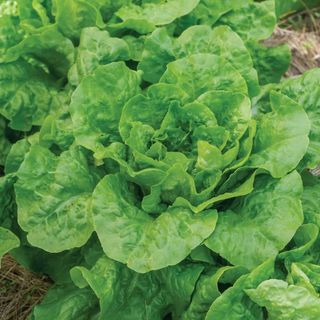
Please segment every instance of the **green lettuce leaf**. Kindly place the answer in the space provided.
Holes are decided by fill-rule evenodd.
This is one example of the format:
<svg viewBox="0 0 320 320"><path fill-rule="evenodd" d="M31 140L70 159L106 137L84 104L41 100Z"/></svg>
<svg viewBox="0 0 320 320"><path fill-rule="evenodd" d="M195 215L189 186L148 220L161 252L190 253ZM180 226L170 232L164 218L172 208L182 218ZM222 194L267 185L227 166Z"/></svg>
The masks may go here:
<svg viewBox="0 0 320 320"><path fill-rule="evenodd" d="M252 41L247 43L247 47L251 54L254 65L258 73L259 78L259 82L261 85L265 85L269 83L279 83L282 77L288 69L290 65L291 59L291 50L287 44L271 47Z"/></svg>
<svg viewBox="0 0 320 320"><path fill-rule="evenodd" d="M49 252L59 252L84 245L89 238L93 230L92 219L89 209L91 195L96 183L96 178L94 170L90 170L84 153L80 147L73 148L57 156L45 148L38 145L33 145L17 173L18 181L15 185L16 199L18 207L18 220L22 229L28 233L28 241L33 245Z"/></svg>
<svg viewBox="0 0 320 320"><path fill-rule="evenodd" d="M7 253L13 249L19 246L20 242L16 235L9 230L2 227L0 227L0 265L1 263L1 258Z"/></svg>
<svg viewBox="0 0 320 320"><path fill-rule="evenodd" d="M310 142L307 152L300 166L303 168L315 168L320 162L320 108L319 101L320 92L319 85L320 69L315 69L307 72L303 75L298 77L286 80L280 84L279 88L281 92L297 102L304 108L311 122L311 128L309 136Z"/></svg>
<svg viewBox="0 0 320 320"><path fill-rule="evenodd" d="M214 230L217 219L217 211L209 210L196 215L186 208L170 208L155 219L140 209L136 202L133 188L121 175L109 175L100 181L93 194L92 209L95 228L104 250L108 257L127 264L133 270L143 273L179 263L196 247L204 241Z"/></svg>
<svg viewBox="0 0 320 320"><path fill-rule="evenodd" d="M238 70L247 83L249 92L252 97L259 93L259 87L257 74L253 67L253 63L249 52L241 38L227 26L219 26L212 29L208 26L193 26L184 31L177 40L175 46L175 56L179 58L198 53L209 53L218 55L226 59L234 68Z"/></svg>
<svg viewBox="0 0 320 320"><path fill-rule="evenodd" d="M73 285L67 286L55 286L50 289L42 302L35 307L30 318L32 320L53 320L57 319L66 320L86 320L95 319L95 314L98 313L98 302L91 290L87 288L83 289L79 289Z"/></svg>
<svg viewBox="0 0 320 320"><path fill-rule="evenodd" d="M255 302L261 306L266 307L268 314L270 320L283 320L287 319L294 320L302 319L315 320L319 318L320 314L320 301L319 297L311 294L306 288L295 285L289 285L285 281L274 279L263 281L256 289L249 289L245 290L248 296Z"/></svg>
<svg viewBox="0 0 320 320"><path fill-rule="evenodd" d="M109 25L113 29L131 29L142 34L151 32L158 26L166 25L172 22L178 18L187 14L193 10L198 4L200 0L167 0L155 1L157 2L150 1L146 1L140 6L133 4L121 7L115 14L121 21Z"/></svg>
<svg viewBox="0 0 320 320"><path fill-rule="evenodd" d="M254 191L243 198L239 198L232 204L231 209L225 212L220 212L217 226L210 238L205 242L206 246L226 259L233 264L252 269L266 260L270 258L275 258L279 251L285 247L294 235L296 231L303 221L303 214L300 199L302 188L301 178L297 172L293 172L281 179L276 180L268 176L263 175L256 178Z"/></svg>
<svg viewBox="0 0 320 320"><path fill-rule="evenodd" d="M152 32L145 40L141 58L141 60L138 65L138 69L143 71L143 79L151 83L157 83L166 70L167 64L175 60L174 47L174 39L170 36L165 28L158 28Z"/></svg>
<svg viewBox="0 0 320 320"><path fill-rule="evenodd" d="M212 270L208 272L201 275L194 292L192 298L192 300L186 311L183 313L182 320L198 320L205 319L206 314L212 304L221 294L219 287L219 282L230 272L235 272L239 271L241 274L242 270L238 267L226 266L220 268L216 270Z"/></svg>
<svg viewBox="0 0 320 320"><path fill-rule="evenodd" d="M9 126L16 130L29 131L33 125L41 125L44 119L57 104L56 96L57 94L57 86L52 77L39 68L33 66L21 60L12 63L0 64L0 113L10 121Z"/></svg>
<svg viewBox="0 0 320 320"><path fill-rule="evenodd" d="M183 311L189 303L197 281L203 269L201 265L187 263L144 274L138 274L127 268L123 265L103 256L96 263L90 270L82 267L72 268L71 273L73 281L81 288L85 287L89 285L99 299L101 312L100 319L146 320L149 319L160 320L167 314L172 313L174 319L178 319Z"/></svg>
<svg viewBox="0 0 320 320"><path fill-rule="evenodd" d="M211 29L211 27L202 25L203 26L193 26L187 29L176 39L170 36L167 29L163 28L155 30L151 35L146 38L144 50L142 55L142 59L138 66L144 73L143 79L152 83L157 82L165 71L168 64L176 59L187 57L192 54L207 53L219 55L227 60L233 67L239 71L247 83L250 95L253 96L258 95L259 89L257 74L253 67L253 63L250 55L241 38L227 26L221 26Z"/></svg>
<svg viewBox="0 0 320 320"><path fill-rule="evenodd" d="M187 57L175 61L168 64L166 72L163 75L160 80L161 83L175 84L189 94L191 101L197 98L204 93L211 90L225 90L247 94L247 86L245 81L238 71L228 62L223 58L213 54L194 54Z"/></svg>
<svg viewBox="0 0 320 320"><path fill-rule="evenodd" d="M273 177L278 178L283 176L295 168L303 157L307 150L309 142L308 136L310 128L310 122L306 113L301 106L284 95L272 91L270 97L270 101L272 112L262 115L258 119L257 133L255 137L253 151L246 165L265 169L269 171ZM286 156L290 153L290 157Z"/></svg>
<svg viewBox="0 0 320 320"><path fill-rule="evenodd" d="M6 120L2 117L0 117L0 166L2 166L5 164L7 156L11 147L11 144L6 134L7 124Z"/></svg>
<svg viewBox="0 0 320 320"><path fill-rule="evenodd" d="M92 74L85 77L81 83L73 93L70 107L70 111L74 127L74 133L77 143L93 151L97 151L112 142L120 140L118 125L123 107L130 98L139 93L140 89L139 87L140 81L138 73L131 70L122 62L115 62L104 66L99 66Z"/></svg>
<svg viewBox="0 0 320 320"><path fill-rule="evenodd" d="M233 30L240 35L242 39L246 41L251 40L257 40L257 41L266 39L271 36L276 25L277 21L275 11L275 0L266 0L268 1L257 2L253 2L229 12L221 17L217 23L220 24L226 24Z"/></svg>
<svg viewBox="0 0 320 320"><path fill-rule="evenodd" d="M303 210L306 222L315 224L316 225L320 228L320 208L318 204L318 200L320 195L320 185L309 185L311 186L306 186L304 187L304 191L302 195L302 200Z"/></svg>
<svg viewBox="0 0 320 320"><path fill-rule="evenodd" d="M1 60L5 62L13 62L23 57L27 59L32 58L37 60L46 65L52 75L58 77L56 78L66 77L68 71L74 61L74 46L70 40L57 31L55 27L50 26L43 29L41 32L34 34L28 36L16 45L8 49Z"/></svg>
<svg viewBox="0 0 320 320"><path fill-rule="evenodd" d="M127 44L124 40L117 38L112 38L107 31L101 31L95 27L91 27L82 29L79 46L77 50L77 56L76 61L69 72L69 80L71 84L78 85L82 79L84 77L90 74L100 65L104 65L112 62L125 60L129 60L129 48Z"/></svg>
<svg viewBox="0 0 320 320"><path fill-rule="evenodd" d="M63 34L74 42L78 42L82 29L88 27L95 27L104 28L105 24L101 15L100 8L102 7L102 3L98 1L73 0L53 0L54 8L53 13L55 17L56 24L58 28Z"/></svg>
<svg viewBox="0 0 320 320"><path fill-rule="evenodd" d="M246 295L244 291L246 289L250 289L255 288L263 281L271 278L274 272L274 260L268 260L249 273L242 276L235 282L233 286L224 291L212 304L205 318L207 320L223 319L227 316L229 320L240 320L244 319L249 320L264 320L262 309L250 300Z"/></svg>

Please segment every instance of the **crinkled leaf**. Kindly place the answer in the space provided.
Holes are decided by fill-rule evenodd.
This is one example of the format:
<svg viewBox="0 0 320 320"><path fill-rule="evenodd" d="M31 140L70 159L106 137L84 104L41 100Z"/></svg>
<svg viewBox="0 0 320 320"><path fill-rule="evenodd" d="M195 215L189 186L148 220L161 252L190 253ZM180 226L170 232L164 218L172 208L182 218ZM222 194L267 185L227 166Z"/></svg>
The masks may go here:
<svg viewBox="0 0 320 320"><path fill-rule="evenodd" d="M253 1L251 0L240 0L236 1L232 0L201 0L199 4L193 12L184 18L182 18L180 23L183 24L183 22L191 22L191 24L199 24L212 25L222 16L227 13L231 11L242 7Z"/></svg>
<svg viewBox="0 0 320 320"><path fill-rule="evenodd" d="M320 298L311 294L306 288L295 285L289 285L285 281L274 279L263 281L256 289L247 289L246 292L249 297L255 302L261 306L266 307L268 314L270 320L283 320L287 319L294 320L302 319L315 320L320 318Z"/></svg>
<svg viewBox="0 0 320 320"><path fill-rule="evenodd" d="M157 320L161 320L166 313L173 312L174 318L178 318L184 309L188 304L199 276L203 269L202 265L192 264L184 264L163 269L159 271L145 274L138 274L124 266L104 256L100 258L91 270L82 267L78 267L71 270L71 274L74 281L79 287L84 287L88 285L91 287L99 299L101 311L100 319L144 320L151 319Z"/></svg>
<svg viewBox="0 0 320 320"><path fill-rule="evenodd" d="M247 96L241 93L225 91L208 91L199 97L197 100L202 103L209 107L213 112L216 118L218 123L221 127L225 127L231 134L231 140L236 141L240 139L244 134L248 127L250 123L252 114L250 101Z"/></svg>
<svg viewBox="0 0 320 320"><path fill-rule="evenodd" d="M221 17L217 24L225 24L227 25L241 36L243 40L262 40L266 39L270 37L276 25L275 4L275 0L269 0L265 1L248 3L250 4L234 10Z"/></svg>
<svg viewBox="0 0 320 320"><path fill-rule="evenodd" d="M189 13L197 6L200 0L169 0L165 1L161 0L162 1L150 2L145 2L140 6L133 4L121 7L116 13L116 16L123 21L110 26L113 28L122 28L132 29L140 33L148 33L153 31L156 26L162 26L171 23L176 19Z"/></svg>
<svg viewBox="0 0 320 320"><path fill-rule="evenodd" d="M220 212L217 226L214 232L205 243L211 250L218 253L234 265L240 265L250 269L255 267L269 258L273 258L284 248L294 235L296 231L303 221L303 216L300 198L302 191L302 185L300 176L297 172L293 172L281 179L276 180L267 176L260 176L256 178L254 191L248 195L235 201L231 209L225 212Z"/></svg>
<svg viewBox="0 0 320 320"><path fill-rule="evenodd" d="M140 89L139 86L140 80L138 74L130 69L122 62L115 62L104 66L100 66L90 75L84 78L73 94L70 109L71 114L74 127L74 133L77 143L91 150L96 151L103 146L120 139L118 125L122 110L126 102L132 97L139 93Z"/></svg>
<svg viewBox="0 0 320 320"><path fill-rule="evenodd" d="M311 123L311 128L309 136L310 142L307 152L301 164L302 169L305 168L315 168L320 162L320 98L320 69L315 69L307 72L303 75L298 77L286 80L280 85L281 92L297 102L304 108L307 113Z"/></svg>
<svg viewBox="0 0 320 320"><path fill-rule="evenodd" d="M1 16L0 19L0 52L2 56L5 53L7 49L15 45L21 41L22 37L22 33L20 32L18 24L14 18L9 16Z"/></svg>
<svg viewBox="0 0 320 320"><path fill-rule="evenodd" d="M222 276L229 271L235 271L239 269L238 267L226 266L218 269L216 271L201 275L194 292L192 298L191 302L187 309L183 314L182 319L185 320L199 320L204 319L213 301L217 299L221 294L218 284Z"/></svg>
<svg viewBox="0 0 320 320"><path fill-rule="evenodd" d="M10 121L9 126L16 130L29 131L32 125L41 125L44 119L52 108L56 107L56 99L57 87L51 76L47 74L40 69L32 66L24 61L20 60L15 62L4 64L0 64L0 113Z"/></svg>
<svg viewBox="0 0 320 320"><path fill-rule="evenodd" d="M94 315L98 312L98 302L93 292L89 288L79 289L73 285L65 286L55 286L50 289L42 302L34 308L31 316L31 320L54 320L58 319L65 320L87 320L94 319Z"/></svg>
<svg viewBox="0 0 320 320"><path fill-rule="evenodd" d="M316 225L320 228L320 209L319 205L320 191L320 185L318 184L319 185L304 186L304 191L302 195L302 200L303 210L306 222L315 224Z"/></svg>
<svg viewBox="0 0 320 320"><path fill-rule="evenodd" d="M315 225L310 223L308 224L303 224L297 231L292 240L290 244L290 250L284 251L279 254L279 259L283 259L287 268L290 268L291 263L301 261L310 260L310 256L308 255L308 251L313 247L317 240L319 233L319 228Z"/></svg>
<svg viewBox="0 0 320 320"><path fill-rule="evenodd" d="M85 0L54 0L54 4L55 8L54 12L55 18L56 23L60 31L67 37L76 42L79 40L80 35L83 28L96 26L102 29L105 25L101 15L100 9L103 4L98 1L91 1L89 2Z"/></svg>
<svg viewBox="0 0 320 320"><path fill-rule="evenodd" d="M24 159L25 155L29 150L31 145L28 139L26 138L27 139L22 139L13 144L7 157L6 163L5 166L5 172L6 174L15 173L19 168Z"/></svg>
<svg viewBox="0 0 320 320"><path fill-rule="evenodd" d="M257 133L254 142L254 146L252 154L248 161L247 165L262 168L268 170L273 177L281 177L292 170L297 166L307 150L309 142L308 136L310 128L310 122L306 113L301 106L294 101L283 95L272 91L270 98L272 112L260 116L258 119Z"/></svg>
<svg viewBox="0 0 320 320"><path fill-rule="evenodd" d="M129 48L127 44L124 40L117 38L112 38L107 31L102 31L95 27L91 27L82 29L79 46L77 52L77 56L75 64L72 67L69 73L69 79L71 84L78 85L83 77L92 73L98 66L110 63L116 61L129 60Z"/></svg>
<svg viewBox="0 0 320 320"><path fill-rule="evenodd" d="M41 33L33 34L27 37L15 46L8 49L5 54L2 60L6 62L12 62L17 60L22 57L29 58L33 58L45 64L48 68L51 74L59 78L62 77L66 77L68 71L74 61L74 48L72 43L69 39L65 37L53 27L48 27L43 29Z"/></svg>
<svg viewBox="0 0 320 320"><path fill-rule="evenodd" d="M145 44L145 36L135 37L136 36L127 35L123 37L123 40L128 44L129 50L129 55L131 60L136 61L140 61L142 60L142 56Z"/></svg>
<svg viewBox="0 0 320 320"><path fill-rule="evenodd" d="M258 73L259 81L260 85L265 85L269 83L278 83L281 79L284 74L288 69L290 64L291 58L291 51L288 45L285 44L277 46L271 47L252 41L252 42L247 43L247 47L251 54L254 65Z"/></svg>
<svg viewBox="0 0 320 320"><path fill-rule="evenodd" d="M228 62L224 58L211 54L194 54L187 57L175 61L168 64L166 71L159 81L163 83L175 84L189 94L191 101L197 98L204 93L211 90L227 90L247 94L247 86L245 81L238 71Z"/></svg>
<svg viewBox="0 0 320 320"><path fill-rule="evenodd" d="M256 268L250 273L242 276L236 281L232 287L223 292L221 296L216 299L211 306L205 318L207 320L224 319L227 314L228 320L260 320L264 319L262 309L251 301L246 295L244 291L246 289L256 288L261 282L270 278L274 271L274 260L268 260Z"/></svg>
<svg viewBox="0 0 320 320"><path fill-rule="evenodd" d="M80 148L74 148L62 153L59 157L55 155L47 149L35 144L30 150L17 173L18 181L15 185L16 196L18 207L18 220L22 229L28 233L28 241L33 245L49 252L59 252L76 247L82 246L89 238L93 230L91 215L89 209L91 194L95 186L95 173L90 171L85 155Z"/></svg>
<svg viewBox="0 0 320 320"><path fill-rule="evenodd" d="M174 52L173 51L174 41L172 37L170 37L165 28L159 28L154 31L151 35L147 37L145 41L140 63L138 65L138 69L143 71L143 80L153 83L157 83L165 71L168 63L175 60Z"/></svg>
<svg viewBox="0 0 320 320"><path fill-rule="evenodd" d="M259 93L259 87L257 73L254 69L252 60L248 50L240 37L227 26L220 26L213 29L211 27L202 25L200 26L193 26L184 31L177 40L175 46L175 55L181 58L191 54L202 53L209 53L218 55L226 59L234 68L238 70L247 83L249 92L252 97Z"/></svg>
<svg viewBox="0 0 320 320"><path fill-rule="evenodd" d="M94 218L95 228L105 253L111 258L124 263L127 263L130 268L141 273L162 268L167 266L176 264L185 258L190 252L207 238L214 230L217 218L217 214L215 210L209 210L198 215L193 214L189 209L176 207L170 208L155 219L140 209L135 202L135 195L130 186L122 176L118 175L108 175L98 185L94 192L92 207Z"/></svg>

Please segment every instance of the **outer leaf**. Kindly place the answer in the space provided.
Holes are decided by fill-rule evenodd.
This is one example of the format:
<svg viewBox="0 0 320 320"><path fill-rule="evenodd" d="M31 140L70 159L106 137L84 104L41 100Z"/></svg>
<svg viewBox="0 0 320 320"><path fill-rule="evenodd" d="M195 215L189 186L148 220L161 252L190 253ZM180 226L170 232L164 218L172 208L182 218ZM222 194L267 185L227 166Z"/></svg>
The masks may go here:
<svg viewBox="0 0 320 320"><path fill-rule="evenodd" d="M19 168L24 159L26 153L29 151L31 143L30 143L29 139L25 138L27 139L22 139L13 144L8 155L7 160L5 164L5 172L7 175L11 173L15 173Z"/></svg>
<svg viewBox="0 0 320 320"><path fill-rule="evenodd" d="M9 174L5 176L0 178L0 225L3 227L10 229L12 226L13 219L12 217L16 210L16 205L14 201L14 198L13 185L16 181L16 177Z"/></svg>
<svg viewBox="0 0 320 320"><path fill-rule="evenodd" d="M137 73L131 70L122 62L116 62L105 66L100 66L90 75L85 78L78 87L73 94L70 109L71 114L74 125L74 133L77 143L91 150L96 151L111 142L119 140L118 124L121 115L122 109L126 102L140 91L139 84L140 81Z"/></svg>
<svg viewBox="0 0 320 320"><path fill-rule="evenodd" d="M4 165L8 154L11 147L11 144L6 134L7 123L3 117L0 117L0 166L2 166Z"/></svg>
<svg viewBox="0 0 320 320"><path fill-rule="evenodd" d="M319 205L320 191L320 185L315 185L311 186L306 186L304 187L304 191L302 195L302 200L303 210L305 217L306 222L315 224L316 225L320 228L320 209Z"/></svg>
<svg viewBox="0 0 320 320"><path fill-rule="evenodd" d="M9 252L11 250L19 246L20 242L16 235L14 234L9 230L2 227L0 227L0 265L2 256Z"/></svg>
<svg viewBox="0 0 320 320"><path fill-rule="evenodd" d="M165 71L167 64L177 58L183 58L192 54L207 53L219 55L227 60L233 67L237 69L246 81L248 85L250 96L258 95L259 89L257 74L253 67L253 63L250 55L241 38L228 27L224 26L217 27L212 30L210 26L201 26L193 26L184 31L176 40L170 36L165 28L155 30L146 40L142 60L138 67L145 72L143 76L145 80L153 83L157 82Z"/></svg>
<svg viewBox="0 0 320 320"><path fill-rule="evenodd" d="M174 51L173 53L174 42L173 38L169 36L168 31L164 28L159 28L154 31L151 35L147 37L144 44L144 48L142 54L141 61L138 65L138 69L143 71L143 79L149 82L154 83L158 82L165 71L168 63L175 60Z"/></svg>
<svg viewBox="0 0 320 320"><path fill-rule="evenodd" d="M90 1L90 2L83 0L54 0L55 10L54 9L55 20L60 31L67 37L76 42L78 41L82 29L87 27L96 26L103 29L104 25L101 14L99 10L102 5L99 1Z"/></svg>
<svg viewBox="0 0 320 320"><path fill-rule="evenodd" d="M221 294L218 285L220 279L223 275L229 271L236 271L241 268L236 267L226 266L227 267L222 267L215 271L208 274L202 274L197 284L197 286L193 294L191 302L187 310L183 313L182 320L199 320L204 319L213 301L217 299Z"/></svg>
<svg viewBox="0 0 320 320"><path fill-rule="evenodd" d="M274 258L280 250L284 248L291 239L303 221L302 207L299 198L302 192L301 178L297 172L294 172L279 180L273 179L267 176L257 177L255 185L255 190L250 194L234 203L233 209L220 214L218 223L216 229L212 235L205 243L209 248L218 253L233 264L243 266L249 269L252 269L269 258Z"/></svg>
<svg viewBox="0 0 320 320"><path fill-rule="evenodd" d="M264 319L262 310L247 297L244 292L244 289L249 289L254 288L263 281L271 277L273 273L274 264L274 260L268 260L248 274L240 277L231 288L227 289L223 294L214 301L209 310L206 316L206 320L224 319L227 314L228 320L260 320Z"/></svg>
<svg viewBox="0 0 320 320"><path fill-rule="evenodd" d="M283 17L290 14L295 12L298 11L306 9L312 9L313 7L317 7L319 4L318 0L306 0L302 1L300 0L296 0L286 1L276 0L276 12L278 17Z"/></svg>
<svg viewBox="0 0 320 320"><path fill-rule="evenodd" d="M315 69L307 72L302 76L284 81L280 86L281 92L297 102L305 109L311 122L311 129L309 137L310 141L307 153L304 158L301 164L301 168L315 168L320 162L320 98L320 69Z"/></svg>
<svg viewBox="0 0 320 320"><path fill-rule="evenodd" d="M308 278L310 282L318 292L320 291L320 266L315 264L307 263L297 263L295 264L300 270L304 271L303 272Z"/></svg>
<svg viewBox="0 0 320 320"><path fill-rule="evenodd" d="M182 18L182 21L186 20L187 21L189 20L193 22L193 24L199 24L212 25L222 16L227 13L231 11L242 7L253 1L251 0L240 0L236 1L230 0L201 0L199 4L193 12L189 15L185 17L185 19Z"/></svg>
<svg viewBox="0 0 320 320"><path fill-rule="evenodd" d="M250 42L246 45L251 54L255 68L257 69L259 78L259 82L261 85L265 85L269 83L278 83L281 79L284 74L288 69L290 64L291 58L291 50L287 44L282 45L273 47L268 47L264 45L257 42Z"/></svg>
<svg viewBox="0 0 320 320"><path fill-rule="evenodd" d="M31 318L31 320L54 320L58 319L65 320L87 320L94 319L94 314L98 312L98 302L91 290L87 289L79 289L72 285L67 286L55 286L51 288L43 301L34 308Z"/></svg>
<svg viewBox="0 0 320 320"><path fill-rule="evenodd" d="M319 229L316 225L312 224L303 224L297 231L292 240L290 250L279 253L279 259L283 259L288 270L290 270L290 267L293 262L304 261L310 261L310 250L316 242L319 234Z"/></svg>
<svg viewBox="0 0 320 320"><path fill-rule="evenodd" d="M59 252L76 247L82 246L89 238L93 230L90 213L88 209L90 202L91 193L95 185L95 177L89 173L89 168L83 152L78 148L71 149L63 153L58 157L46 149L38 145L33 145L17 173L19 179L15 186L18 209L18 220L21 228L28 233L28 239L31 244L41 248L49 252Z"/></svg>
<svg viewBox="0 0 320 320"><path fill-rule="evenodd" d="M69 79L72 85L78 85L84 76L91 74L98 66L110 63L116 61L129 60L129 48L127 44L124 40L117 38L112 38L107 31L101 31L95 27L82 29L79 46L77 52L76 62L73 66L69 73Z"/></svg>
<svg viewBox="0 0 320 320"><path fill-rule="evenodd" d="M260 305L266 307L268 311L270 320L286 320L284 319L296 320L300 319L313 320L319 319L320 315L320 299L312 294L305 288L294 285L289 285L285 282L281 280L272 279L263 282L255 289L246 290L246 292L252 300Z"/></svg>
<svg viewBox="0 0 320 320"><path fill-rule="evenodd" d="M47 27L37 34L33 34L27 37L15 46L8 49L2 60L6 62L12 62L17 60L22 57L33 58L45 64L53 75L59 78L66 77L68 71L74 60L74 48L72 42L64 36L53 27Z"/></svg>
<svg viewBox="0 0 320 320"><path fill-rule="evenodd" d="M249 52L241 38L227 26L220 26L213 29L208 26L200 25L202 26L193 26L184 31L177 40L175 46L175 55L181 58L191 54L202 53L209 53L218 55L226 59L243 77L247 83L250 95L254 96L258 94L260 89L259 88L257 74L253 67L253 63Z"/></svg>
<svg viewBox="0 0 320 320"><path fill-rule="evenodd" d="M245 81L237 70L236 70L224 59L218 56L211 54L195 54L182 59L177 60L168 64L167 69L159 82L178 85L182 89L189 94L191 101L197 98L204 93L211 90L226 90L238 92L246 94L247 92L247 86Z"/></svg>
<svg viewBox="0 0 320 320"><path fill-rule="evenodd" d="M55 99L57 87L54 83L52 78L40 69L32 66L21 60L15 62L6 64L0 64L0 113L10 121L10 127L16 130L29 131L32 125L41 125L44 119L52 108L56 106L56 101Z"/></svg>
<svg viewBox="0 0 320 320"><path fill-rule="evenodd" d="M100 319L107 319L114 320L118 319L127 320L146 320L148 319L161 320L167 313L172 312L175 319L179 318L182 311L188 305L197 280L203 269L202 266L195 264L187 264L166 268L159 271L145 274L144 275L138 274L118 263L103 256L97 262L91 270L82 267L78 267L71 270L71 274L74 281L80 288L89 285L93 290L99 299L101 311Z"/></svg>
<svg viewBox="0 0 320 320"><path fill-rule="evenodd" d="M169 0L165 1L147 2L139 6L132 4L122 7L116 12L116 16L120 18L123 21L112 26L112 28L125 28L132 29L140 33L145 33L152 32L156 26L160 26L168 24L172 22L176 19L189 13L197 6L200 0Z"/></svg>
<svg viewBox="0 0 320 320"><path fill-rule="evenodd" d="M162 268L170 265L174 265L182 260L196 247L211 234L214 229L217 218L217 213L213 210L204 212L200 215L194 215L190 210L178 207L169 209L163 213L156 219L153 218L137 207L135 200L135 196L130 190L128 184L121 175L108 175L98 185L94 193L92 207L96 231L106 254L111 258L124 263L128 263L129 268L141 273Z"/></svg>
<svg viewBox="0 0 320 320"><path fill-rule="evenodd" d="M253 152L246 165L261 168L268 170L272 176L278 178L293 170L297 166L307 150L309 141L308 136L310 128L310 122L306 114L300 105L285 96L278 93L272 92L270 99L271 105L273 112L261 116L258 122L257 133L255 139Z"/></svg>
<svg viewBox="0 0 320 320"><path fill-rule="evenodd" d="M277 19L275 13L275 0L266 0L268 1L257 2L253 2L249 4L238 9L232 11L223 16L218 22L218 23L227 25L241 36L243 40L262 40L266 39L271 36L276 24Z"/></svg>
<svg viewBox="0 0 320 320"><path fill-rule="evenodd" d="M1 14L0 15L0 46L0 51L1 55L5 53L7 49L15 45L19 42L21 41L22 35L18 32L19 28L15 20L12 16L1 16ZM0 7L0 11L1 13L1 8Z"/></svg>

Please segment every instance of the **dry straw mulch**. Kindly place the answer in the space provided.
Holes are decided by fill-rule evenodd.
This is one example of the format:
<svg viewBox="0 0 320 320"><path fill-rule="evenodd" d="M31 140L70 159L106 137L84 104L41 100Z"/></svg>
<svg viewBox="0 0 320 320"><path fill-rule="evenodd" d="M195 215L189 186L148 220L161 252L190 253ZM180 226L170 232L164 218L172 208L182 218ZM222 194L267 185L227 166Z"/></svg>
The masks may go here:
<svg viewBox="0 0 320 320"><path fill-rule="evenodd" d="M320 67L320 8L316 8L312 10L306 10L302 12L294 14L282 20L278 27L276 29L272 37L264 42L268 45L273 46L281 44L288 44L292 52L292 59L291 64L286 76L293 76L301 74L307 70L318 67Z"/></svg>
<svg viewBox="0 0 320 320"><path fill-rule="evenodd" d="M25 320L29 315L34 305L40 302L43 297L51 285L50 281L46 277L42 276L36 275L26 270L15 261L9 254L3 257L1 264L0 281L0 320Z"/></svg>

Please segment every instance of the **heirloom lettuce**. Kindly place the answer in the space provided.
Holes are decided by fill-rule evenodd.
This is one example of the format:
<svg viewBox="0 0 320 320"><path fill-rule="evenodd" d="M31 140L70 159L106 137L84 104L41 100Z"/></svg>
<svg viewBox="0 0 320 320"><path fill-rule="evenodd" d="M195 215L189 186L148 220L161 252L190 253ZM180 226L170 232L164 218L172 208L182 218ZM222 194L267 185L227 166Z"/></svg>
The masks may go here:
<svg viewBox="0 0 320 320"><path fill-rule="evenodd" d="M10 251L16 260L32 271L47 274L55 283L41 304L35 307L30 318L34 320L113 319L122 320L173 319L182 320L241 319L291 319L316 319L319 313L320 269L319 238L320 216L318 200L320 195L318 178L311 178L307 171L320 163L319 134L319 70L310 71L300 77L279 82L288 65L289 52L283 47L269 49L259 42L270 36L276 24L275 1L175 0L92 0L21 0L16 2L0 1L0 167L0 257Z"/></svg>

